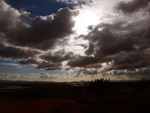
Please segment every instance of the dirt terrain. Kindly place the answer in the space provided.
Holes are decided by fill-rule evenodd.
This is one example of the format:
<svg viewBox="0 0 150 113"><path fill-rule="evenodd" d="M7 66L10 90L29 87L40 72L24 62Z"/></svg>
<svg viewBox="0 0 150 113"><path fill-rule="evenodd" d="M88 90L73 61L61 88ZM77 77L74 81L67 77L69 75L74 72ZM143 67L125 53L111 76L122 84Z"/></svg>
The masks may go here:
<svg viewBox="0 0 150 113"><path fill-rule="evenodd" d="M113 82L97 81L99 82L83 83L59 83L25 82L1 82L0 85L0 113L149 113L150 101L150 81L125 82Z"/></svg>

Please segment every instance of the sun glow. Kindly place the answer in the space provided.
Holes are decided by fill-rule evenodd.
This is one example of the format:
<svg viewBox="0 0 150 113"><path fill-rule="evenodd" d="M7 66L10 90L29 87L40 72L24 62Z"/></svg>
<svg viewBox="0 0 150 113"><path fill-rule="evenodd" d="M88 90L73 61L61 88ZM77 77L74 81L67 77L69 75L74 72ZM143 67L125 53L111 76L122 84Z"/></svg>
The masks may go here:
<svg viewBox="0 0 150 113"><path fill-rule="evenodd" d="M91 26L96 26L99 22L99 18L97 14L95 12L91 11L83 11L85 12L80 12L79 15L74 18L75 24L74 28L72 29L75 30L77 34L81 35L82 34L87 34L89 31L88 27Z"/></svg>

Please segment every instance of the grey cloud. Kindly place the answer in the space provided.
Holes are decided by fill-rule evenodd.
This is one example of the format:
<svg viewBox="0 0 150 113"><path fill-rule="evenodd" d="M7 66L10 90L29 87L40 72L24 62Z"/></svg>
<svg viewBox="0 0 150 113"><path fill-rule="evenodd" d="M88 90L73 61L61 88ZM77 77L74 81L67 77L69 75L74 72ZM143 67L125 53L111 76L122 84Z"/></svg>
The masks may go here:
<svg viewBox="0 0 150 113"><path fill-rule="evenodd" d="M150 46L150 25L149 28L147 28L144 32L143 30L143 35L142 33L141 37L139 37L137 44L139 47L139 48L143 50L144 49L148 49Z"/></svg>
<svg viewBox="0 0 150 113"><path fill-rule="evenodd" d="M60 62L71 59L72 58L74 58L74 54L71 52L67 53L63 50L58 51L53 53L52 52L48 52L40 56L40 58L46 61L50 61L54 63L59 62Z"/></svg>
<svg viewBox="0 0 150 113"><path fill-rule="evenodd" d="M16 59L16 60L19 59L26 59L27 58L36 56L36 55L40 53L37 51L27 49L26 51L26 49L18 48L13 47L5 46L0 45L0 57L3 58Z"/></svg>
<svg viewBox="0 0 150 113"><path fill-rule="evenodd" d="M69 36L72 32L73 34L72 28L74 25L74 21L73 23L72 18L73 14L70 9L66 8L62 9L61 9L52 17L55 19L51 20L53 19L48 20L48 18L45 20L44 20L40 18L39 17L34 20L33 21L30 28L26 30L27 38L23 38L26 40L22 43L18 42L18 44L25 45L29 44L31 47L41 49L47 49L51 48L55 46L56 42L60 42L64 41L66 36Z"/></svg>
<svg viewBox="0 0 150 113"><path fill-rule="evenodd" d="M99 31L99 28L95 28L89 35L88 37L87 37L90 42L90 45L86 52L88 54L92 54L92 52L95 53L96 56L99 56L104 54L108 54L108 55L120 52L121 51L129 51L134 50L133 43L134 45L134 39L133 41L132 37L119 37L114 34L110 29L106 28L102 29L104 30Z"/></svg>
<svg viewBox="0 0 150 113"><path fill-rule="evenodd" d="M93 64L97 62L97 59L93 57L83 56L79 56L73 59L68 62L68 65L72 67L83 67Z"/></svg>
<svg viewBox="0 0 150 113"><path fill-rule="evenodd" d="M62 62L71 58L74 56L73 53L66 53L63 51L56 52L54 53L50 52L39 56L41 53L35 50L32 50L33 48L43 50L54 49L56 45L60 44L67 40L67 38L66 37L73 33L72 27L74 26L74 22L72 19L72 17L77 15L77 12L73 11L68 8L62 8L58 10L56 14L49 15L45 16L38 16L34 19L30 17L30 13L28 12L23 11L19 12L19 11L13 8L4 1L0 1L0 38L1 42L0 47L0 57L3 58L7 58L15 60L17 60L22 64L24 65L29 64L34 64L36 65L35 69L41 69L50 70L61 69L62 63ZM40 60L38 60L37 61L38 55Z"/></svg>
<svg viewBox="0 0 150 113"><path fill-rule="evenodd" d="M145 54L142 52L137 52L139 51L135 52L123 53L117 56L115 60L115 63L118 64L125 64L126 63L130 64L140 61L144 56L145 58Z"/></svg>
<svg viewBox="0 0 150 113"><path fill-rule="evenodd" d="M138 51L134 52L121 54L117 56L116 57L114 61L114 63L112 67L110 68L113 69L120 69L118 70L125 69L133 69L147 67L150 65L150 59L149 61L150 55L148 51L147 52L143 52L142 50L142 52Z"/></svg>
<svg viewBox="0 0 150 113"><path fill-rule="evenodd" d="M30 59L25 59L20 61L19 63L23 65L32 64L36 65L35 66L35 69L39 69L48 70L56 70L61 69L62 65L62 63L60 62L56 62L54 63L50 61L49 62L45 61L41 61L33 58L28 58Z"/></svg>
<svg viewBox="0 0 150 113"><path fill-rule="evenodd" d="M117 70L128 69L128 70L133 69L146 67L150 66L150 59L149 61L150 56L149 52L150 44L149 46L150 40L150 36L149 17L147 17L143 20L137 20L128 22L124 21L116 22L110 24L106 23L102 23L97 26L86 36L84 36L84 39L89 41L89 46L87 50L85 52L87 56L85 57L89 57L91 55L94 57L92 58L97 60L95 61L96 60L93 61L89 59L89 61L87 60L88 64L84 63L80 63L84 65L80 65L83 67L86 67L86 65L103 63L112 62L111 67L107 69L113 70L113 69ZM80 59L81 60L75 59L71 60L69 65L73 67L79 67L78 65L74 65L78 62L82 62L86 61L84 58Z"/></svg>
<svg viewBox="0 0 150 113"><path fill-rule="evenodd" d="M74 73L76 73L74 77L76 78L77 77L81 77L85 75L97 75L98 73L98 71L97 70L83 69L78 69L80 70L76 70L76 72Z"/></svg>
<svg viewBox="0 0 150 113"><path fill-rule="evenodd" d="M61 69L62 64L60 63L58 63L46 62L45 61L40 63L34 68L38 69L51 70L57 70Z"/></svg>
<svg viewBox="0 0 150 113"><path fill-rule="evenodd" d="M1 16L0 21L0 34L3 34L4 36L6 35L13 36L13 34L17 33L13 31L17 30L19 33L20 28L25 27L25 25L21 19L20 15L21 16L23 16L19 11L13 8L9 5L7 4L3 1L1 1L0 4L0 18ZM1 36L0 38L2 38Z"/></svg>
<svg viewBox="0 0 150 113"><path fill-rule="evenodd" d="M61 62L53 63L49 61L50 62L42 61L38 61L40 60L29 58L31 59L25 59L20 61L19 63L23 65L32 64L36 65L35 66L35 69L39 69L48 70L57 70L61 69L62 65Z"/></svg>
<svg viewBox="0 0 150 113"><path fill-rule="evenodd" d="M40 73L39 77L40 75L40 78L45 79L49 78L48 77L48 74L46 73Z"/></svg>
<svg viewBox="0 0 150 113"><path fill-rule="evenodd" d="M47 79L45 80L50 79L56 79L61 77L57 75L53 75L43 72L41 73L35 75L35 74L28 75L30 76L26 76L19 74L11 74L7 73L1 74L0 75L1 80L13 80L11 79L18 80L26 80L35 81L35 79L37 79L42 78L39 80L44 79L42 80Z"/></svg>
<svg viewBox="0 0 150 113"><path fill-rule="evenodd" d="M62 62L70 59L75 57L75 55L71 52L67 53L63 50L62 50L55 52L51 52L49 51L43 54L38 56L38 58L34 57L36 58L31 57L33 58L29 58L21 60L20 61L19 63L25 65L29 64L33 64L37 67L34 68L39 69L50 70L54 70L61 69L62 65Z"/></svg>
<svg viewBox="0 0 150 113"><path fill-rule="evenodd" d="M124 75L127 77L137 77L135 78L140 79L144 77L146 79L150 79L149 75L150 73L150 69L148 68L141 68L139 69L135 71L136 70L128 71L121 70L117 71L115 69L112 73L112 76L116 76L114 77Z"/></svg>
<svg viewBox="0 0 150 113"><path fill-rule="evenodd" d="M15 45L20 46L30 47L39 49L46 50L54 47L56 43L61 43L66 40L66 37L73 33L72 27L74 26L74 21L72 20L72 16L76 15L76 13L72 11L68 8L59 9L56 14L50 15L43 17L41 16L37 17L28 25L22 18L28 17L27 13L21 13L17 10L13 8L7 4L3 1L1 2L0 3L0 27L0 39L7 43Z"/></svg>
<svg viewBox="0 0 150 113"><path fill-rule="evenodd" d="M19 79L17 78L23 78L23 76L19 74L12 74L7 73L3 74L0 74L0 78L5 79L17 79L15 78Z"/></svg>
<svg viewBox="0 0 150 113"><path fill-rule="evenodd" d="M150 24L149 26L150 21L150 17L145 17L144 19L140 20L136 19L138 20L133 20L131 21L130 19L130 22L126 21L122 22L118 22L111 24L109 24L103 23L98 26L101 28L105 27L110 29L113 33L114 34L119 38L123 37L123 38L121 39L124 43L123 39L124 38L125 39L129 41L130 43L135 42L132 44L140 49L146 49L150 47L149 44L150 40L149 36L150 38Z"/></svg>
<svg viewBox="0 0 150 113"><path fill-rule="evenodd" d="M18 62L23 65L30 64L38 64L39 63L36 59L32 58L27 58L29 59L24 59Z"/></svg>
<svg viewBox="0 0 150 113"><path fill-rule="evenodd" d="M56 75L54 75L48 74L48 73L43 72L39 74L40 78L45 79L56 79L60 77Z"/></svg>
<svg viewBox="0 0 150 113"><path fill-rule="evenodd" d="M142 8L144 8L149 5L150 1L150 0L133 0L129 2L124 2L124 1L120 3L117 7L117 9L123 11L125 13L132 13L141 9Z"/></svg>

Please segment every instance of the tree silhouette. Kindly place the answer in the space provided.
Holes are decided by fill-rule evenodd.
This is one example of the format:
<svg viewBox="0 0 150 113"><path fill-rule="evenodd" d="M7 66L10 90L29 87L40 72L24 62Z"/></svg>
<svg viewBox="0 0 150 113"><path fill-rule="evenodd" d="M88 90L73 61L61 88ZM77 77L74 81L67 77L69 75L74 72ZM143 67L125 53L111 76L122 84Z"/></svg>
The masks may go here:
<svg viewBox="0 0 150 113"><path fill-rule="evenodd" d="M90 91L101 92L105 92L109 90L111 85L110 80L111 79L107 79L101 78L100 79L96 79L91 81L88 86L88 90Z"/></svg>

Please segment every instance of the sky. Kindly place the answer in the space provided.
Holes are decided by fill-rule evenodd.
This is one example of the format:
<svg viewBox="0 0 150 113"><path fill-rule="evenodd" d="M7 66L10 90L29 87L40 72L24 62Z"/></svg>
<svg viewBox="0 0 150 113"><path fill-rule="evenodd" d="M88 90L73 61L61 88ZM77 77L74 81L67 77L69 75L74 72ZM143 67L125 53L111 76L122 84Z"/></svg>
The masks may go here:
<svg viewBox="0 0 150 113"><path fill-rule="evenodd" d="M6 0L0 0L0 80L13 80L36 81L53 81L57 82L80 81L87 81L99 78L110 78L110 80L131 80L150 79L150 0L77 0Z"/></svg>

